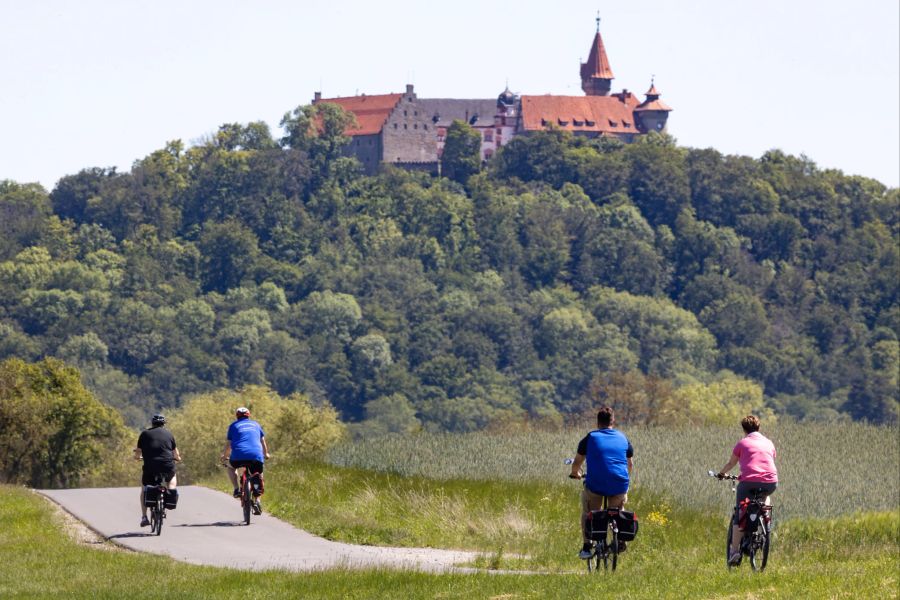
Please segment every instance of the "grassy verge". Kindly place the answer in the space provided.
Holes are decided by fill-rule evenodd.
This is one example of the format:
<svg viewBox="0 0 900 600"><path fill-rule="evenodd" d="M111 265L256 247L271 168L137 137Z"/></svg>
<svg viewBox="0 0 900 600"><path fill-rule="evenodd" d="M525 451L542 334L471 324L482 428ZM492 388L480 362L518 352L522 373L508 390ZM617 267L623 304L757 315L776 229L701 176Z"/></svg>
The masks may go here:
<svg viewBox="0 0 900 600"><path fill-rule="evenodd" d="M511 562L501 556L498 564L544 569L547 575L439 575L381 570L295 574L275 571L263 574L193 566L158 557L127 552L102 552L77 544L60 531L49 504L26 490L0 485L0 560L12 576L0 579L0 597L179 598L591 598L601 595L623 598L895 598L898 586L898 513L889 512L826 521L794 520L781 525L770 568L762 574L726 571L720 553L724 518L667 507L662 500L646 497L634 499L643 517L640 538L627 551L617 574L586 577L574 555L577 544L572 515L577 487L540 484L517 487L506 482L434 481L318 465L273 465L268 476L267 508L278 515L326 536L351 541L472 548L493 552L526 552L533 558Z"/></svg>

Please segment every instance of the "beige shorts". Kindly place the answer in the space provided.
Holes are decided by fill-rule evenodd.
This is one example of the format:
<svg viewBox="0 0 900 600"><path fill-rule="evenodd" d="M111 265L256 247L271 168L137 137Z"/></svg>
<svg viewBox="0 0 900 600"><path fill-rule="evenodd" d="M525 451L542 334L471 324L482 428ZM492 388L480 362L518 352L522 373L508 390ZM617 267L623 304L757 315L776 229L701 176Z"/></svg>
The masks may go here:
<svg viewBox="0 0 900 600"><path fill-rule="evenodd" d="M583 488L581 494L582 510L581 521L584 541L588 541L587 535L584 531L584 523L590 511L602 509L604 496L592 492L586 488ZM608 507L613 508L623 508L627 498L627 493L608 497Z"/></svg>

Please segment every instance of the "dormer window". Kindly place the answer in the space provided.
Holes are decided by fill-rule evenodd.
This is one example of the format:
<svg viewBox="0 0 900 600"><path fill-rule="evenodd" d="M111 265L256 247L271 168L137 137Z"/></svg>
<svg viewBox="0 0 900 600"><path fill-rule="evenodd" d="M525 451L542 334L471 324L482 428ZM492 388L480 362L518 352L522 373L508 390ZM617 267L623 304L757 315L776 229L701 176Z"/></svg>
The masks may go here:
<svg viewBox="0 0 900 600"><path fill-rule="evenodd" d="M624 121L623 124L625 128L631 128L632 124L630 122Z"/></svg>
<svg viewBox="0 0 900 600"><path fill-rule="evenodd" d="M592 127L596 125L596 122L588 119L588 120L585 121L586 125Z"/></svg>
<svg viewBox="0 0 900 600"><path fill-rule="evenodd" d="M608 119L609 126L612 127L618 127L618 122L611 119Z"/></svg>
<svg viewBox="0 0 900 600"><path fill-rule="evenodd" d="M548 125L548 121L546 119L542 118L541 120L541 124L542 126L546 126Z"/></svg>
<svg viewBox="0 0 900 600"><path fill-rule="evenodd" d="M569 121L567 120L562 118L558 118L557 120L559 125L561 126L565 126L568 125Z"/></svg>
<svg viewBox="0 0 900 600"><path fill-rule="evenodd" d="M584 125L584 121L579 119L573 119L573 125L576 126L580 127Z"/></svg>

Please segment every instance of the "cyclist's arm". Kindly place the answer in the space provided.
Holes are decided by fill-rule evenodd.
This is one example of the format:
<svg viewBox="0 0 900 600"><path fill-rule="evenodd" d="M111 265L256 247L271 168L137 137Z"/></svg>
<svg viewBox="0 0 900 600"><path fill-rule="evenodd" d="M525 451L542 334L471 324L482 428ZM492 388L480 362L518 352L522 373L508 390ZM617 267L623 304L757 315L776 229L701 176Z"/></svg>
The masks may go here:
<svg viewBox="0 0 900 600"><path fill-rule="evenodd" d="M261 442L264 456L266 459L270 458L270 455L266 439L264 436L261 438Z"/></svg>
<svg viewBox="0 0 900 600"><path fill-rule="evenodd" d="M627 457L627 471L628 469L629 478L633 478L633 474L634 466L633 457Z"/></svg>
<svg viewBox="0 0 900 600"><path fill-rule="evenodd" d="M581 468L585 460L586 456L580 454L576 454L571 466L570 477L578 479L582 478L581 477Z"/></svg>
<svg viewBox="0 0 900 600"><path fill-rule="evenodd" d="M142 452L141 448L137 447L133 449L133 455L134 459L139 460L143 459L142 458Z"/></svg>
<svg viewBox="0 0 900 600"><path fill-rule="evenodd" d="M221 454L220 459L224 462L228 457L230 453L231 449L231 445L230 440L227 440Z"/></svg>
<svg viewBox="0 0 900 600"><path fill-rule="evenodd" d="M727 474L737 463L739 459L736 455L732 454L728 462L720 471L721 474Z"/></svg>
<svg viewBox="0 0 900 600"><path fill-rule="evenodd" d="M173 455L175 462L181 462L182 459L179 451L176 447L173 451Z"/></svg>

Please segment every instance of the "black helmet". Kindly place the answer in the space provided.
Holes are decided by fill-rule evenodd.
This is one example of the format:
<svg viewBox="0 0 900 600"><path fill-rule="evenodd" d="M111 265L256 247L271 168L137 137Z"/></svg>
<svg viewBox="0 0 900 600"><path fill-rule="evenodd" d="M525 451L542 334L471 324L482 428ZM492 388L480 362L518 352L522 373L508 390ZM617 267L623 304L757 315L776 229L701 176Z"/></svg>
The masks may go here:
<svg viewBox="0 0 900 600"><path fill-rule="evenodd" d="M151 424L155 427L165 425L166 421L166 417L161 414L154 414L151 420Z"/></svg>

